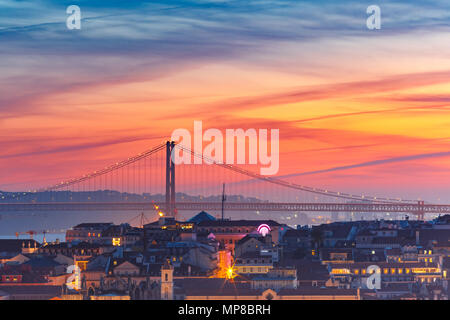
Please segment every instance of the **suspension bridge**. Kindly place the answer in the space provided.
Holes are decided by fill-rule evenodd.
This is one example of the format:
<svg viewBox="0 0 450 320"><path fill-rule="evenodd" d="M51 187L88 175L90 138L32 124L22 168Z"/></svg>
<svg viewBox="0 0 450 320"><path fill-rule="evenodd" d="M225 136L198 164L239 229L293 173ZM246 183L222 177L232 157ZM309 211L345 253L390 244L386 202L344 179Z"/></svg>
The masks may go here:
<svg viewBox="0 0 450 320"><path fill-rule="evenodd" d="M421 200L414 200L353 194L305 186L289 180L259 175L247 165L234 165L216 162L184 146L169 141L151 149L101 169L45 187L28 192L12 193L3 196L0 202L0 212L31 211L138 211L153 210L155 204L169 216L175 216L178 211L187 210L237 211L298 212L349 212L372 213L402 213L414 215L423 220L426 213L443 214L450 214L450 205L431 204ZM187 152L193 157L201 158L206 163L200 164L174 164L173 157L174 152ZM227 187L228 198L226 202L221 201L222 186L224 182Z"/></svg>

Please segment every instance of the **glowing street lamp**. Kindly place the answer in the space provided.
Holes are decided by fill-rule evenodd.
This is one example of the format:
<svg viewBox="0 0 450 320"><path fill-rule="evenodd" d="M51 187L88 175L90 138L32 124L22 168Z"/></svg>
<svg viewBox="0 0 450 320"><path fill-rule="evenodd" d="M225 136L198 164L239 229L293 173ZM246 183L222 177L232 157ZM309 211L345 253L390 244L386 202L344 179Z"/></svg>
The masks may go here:
<svg viewBox="0 0 450 320"><path fill-rule="evenodd" d="M234 279L237 275L235 271L234 267L229 267L226 271L226 279L230 280Z"/></svg>

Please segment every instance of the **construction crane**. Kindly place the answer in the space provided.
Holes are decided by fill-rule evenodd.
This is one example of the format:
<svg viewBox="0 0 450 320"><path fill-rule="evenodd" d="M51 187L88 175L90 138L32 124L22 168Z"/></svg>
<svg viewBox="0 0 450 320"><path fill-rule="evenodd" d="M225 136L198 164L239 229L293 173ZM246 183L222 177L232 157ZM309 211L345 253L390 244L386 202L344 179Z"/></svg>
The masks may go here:
<svg viewBox="0 0 450 320"><path fill-rule="evenodd" d="M160 209L158 205L153 201L152 202L153 206L155 211L158 213L159 217L164 217L165 215Z"/></svg>
<svg viewBox="0 0 450 320"><path fill-rule="evenodd" d="M45 236L47 232L46 230L41 230L37 231L33 230L28 230L30 231L20 232L16 232L15 234L17 238L18 239L20 235L28 234L31 240L32 238L33 240L34 235L41 234L43 234L45 240Z"/></svg>
<svg viewBox="0 0 450 320"><path fill-rule="evenodd" d="M224 204L227 198L226 199L225 188L225 183L223 183L222 201L221 204L221 210L222 222L224 219Z"/></svg>

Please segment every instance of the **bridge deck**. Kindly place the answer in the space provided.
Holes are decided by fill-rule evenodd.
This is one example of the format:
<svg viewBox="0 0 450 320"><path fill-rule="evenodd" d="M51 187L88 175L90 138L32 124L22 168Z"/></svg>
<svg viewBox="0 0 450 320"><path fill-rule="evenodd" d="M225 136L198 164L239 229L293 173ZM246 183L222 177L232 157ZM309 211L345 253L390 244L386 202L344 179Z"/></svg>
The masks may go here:
<svg viewBox="0 0 450 320"><path fill-rule="evenodd" d="M421 204L399 203L376 203L374 204L366 203L270 203L266 202L256 203L234 202L225 202L224 209L228 211L279 211L296 212L300 211L307 212L379 212L383 213L387 212L420 214L427 213L450 214L450 205ZM74 202L70 203L62 202L54 202L52 203L4 203L0 204L0 212L35 211L125 211L154 210L153 203L145 202L137 202L133 203L125 202ZM222 205L220 202L177 202L176 207L178 211L191 210L209 210L213 211L220 210ZM161 202L160 207L164 212L165 204Z"/></svg>

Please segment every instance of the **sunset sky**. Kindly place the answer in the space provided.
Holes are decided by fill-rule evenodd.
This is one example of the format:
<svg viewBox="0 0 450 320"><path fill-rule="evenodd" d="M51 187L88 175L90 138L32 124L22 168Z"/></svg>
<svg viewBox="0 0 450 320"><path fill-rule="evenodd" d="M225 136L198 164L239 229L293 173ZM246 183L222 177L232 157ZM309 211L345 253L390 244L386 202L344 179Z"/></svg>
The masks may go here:
<svg viewBox="0 0 450 320"><path fill-rule="evenodd" d="M424 1L346 1L224 0L150 1L98 0L68 1L28 0L22 1L0 0L0 190L26 190L51 184L62 179L77 176L126 158L161 143L177 128L193 129L193 120L202 120L204 128L263 128L280 130L280 176L287 176L300 184L346 192L368 193L378 196L421 198L438 203L450 203L450 2L446 0ZM82 14L82 30L67 30L66 25L66 7L73 4L80 6ZM373 4L381 6L382 30L367 30L367 7Z"/></svg>

